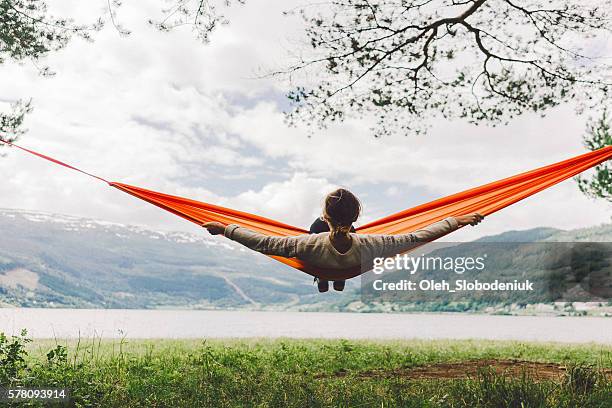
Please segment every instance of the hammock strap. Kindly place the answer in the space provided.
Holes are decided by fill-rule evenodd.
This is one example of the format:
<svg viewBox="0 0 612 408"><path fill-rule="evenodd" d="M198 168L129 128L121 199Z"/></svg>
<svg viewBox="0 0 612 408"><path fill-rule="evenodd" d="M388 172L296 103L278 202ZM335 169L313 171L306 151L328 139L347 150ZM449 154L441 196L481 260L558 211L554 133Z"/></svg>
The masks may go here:
<svg viewBox="0 0 612 408"><path fill-rule="evenodd" d="M99 180L104 182L110 185L110 182L100 177L87 172L72 166L66 163L45 155L23 147L14 144L6 140L3 140L0 136L0 142L12 147L14 147L49 161L54 163L76 171Z"/></svg>

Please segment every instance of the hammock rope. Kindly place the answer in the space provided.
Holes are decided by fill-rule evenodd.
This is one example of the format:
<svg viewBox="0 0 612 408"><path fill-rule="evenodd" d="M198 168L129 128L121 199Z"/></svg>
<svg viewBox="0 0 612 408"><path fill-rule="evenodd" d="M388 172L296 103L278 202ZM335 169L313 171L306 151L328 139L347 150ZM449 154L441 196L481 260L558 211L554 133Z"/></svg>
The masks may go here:
<svg viewBox="0 0 612 408"><path fill-rule="evenodd" d="M0 136L0 142L1 142L9 146L14 147L21 150L49 161L67 168L71 169L89 176L104 182L110 185L110 182L100 177L84 171L68 164L43 154L34 151L14 144L8 141L4 140Z"/></svg>
<svg viewBox="0 0 612 408"><path fill-rule="evenodd" d="M448 217L477 212L485 216L489 215L606 161L612 159L612 145L562 161L522 173L429 202L385 217L357 228L357 233L370 234L402 234L411 232ZM1 142L54 163L82 173L104 182L113 187L199 225L207 222L216 221L225 224L234 223L271 236L293 236L307 233L306 230L264 217L215 205L146 189L121 183L108 181L103 178L84 171L56 159L16 145L0 138ZM329 280L348 279L359 275L364 272L360 267L338 270L314 267L294 258L270 257L313 276Z"/></svg>

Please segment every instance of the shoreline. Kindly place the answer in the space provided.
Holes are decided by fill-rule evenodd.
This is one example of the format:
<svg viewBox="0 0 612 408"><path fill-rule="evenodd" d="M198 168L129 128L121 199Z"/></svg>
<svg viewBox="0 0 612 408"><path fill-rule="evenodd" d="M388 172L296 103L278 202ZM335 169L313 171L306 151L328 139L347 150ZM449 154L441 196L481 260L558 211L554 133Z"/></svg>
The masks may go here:
<svg viewBox="0 0 612 408"><path fill-rule="evenodd" d="M0 330L10 335L27 328L30 336L37 339L74 338L130 339L267 338L379 340L466 340L470 339L542 342L612 344L612 319L604 317L571 317L417 313L353 313L307 312L229 311L101 309L56 309L0 308Z"/></svg>

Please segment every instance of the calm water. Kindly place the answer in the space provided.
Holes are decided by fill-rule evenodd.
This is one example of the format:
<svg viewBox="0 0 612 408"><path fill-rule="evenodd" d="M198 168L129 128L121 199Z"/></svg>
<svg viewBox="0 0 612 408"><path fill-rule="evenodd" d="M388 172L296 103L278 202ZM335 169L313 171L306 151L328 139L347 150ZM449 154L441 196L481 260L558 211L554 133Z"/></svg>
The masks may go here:
<svg viewBox="0 0 612 408"><path fill-rule="evenodd" d="M16 333L25 327L34 338L68 338L97 336L107 338L187 338L266 337L380 339L466 339L473 338L536 341L583 342L612 343L612 318L543 317L487 316L480 315L318 313L277 312L137 310L40 309L11 308L0 308L0 330L8 334Z"/></svg>

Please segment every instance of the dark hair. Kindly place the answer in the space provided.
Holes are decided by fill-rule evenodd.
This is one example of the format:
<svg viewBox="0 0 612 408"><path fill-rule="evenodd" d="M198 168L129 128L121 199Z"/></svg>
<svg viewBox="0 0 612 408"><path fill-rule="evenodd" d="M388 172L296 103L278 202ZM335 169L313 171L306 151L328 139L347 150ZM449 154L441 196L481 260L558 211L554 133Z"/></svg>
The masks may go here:
<svg viewBox="0 0 612 408"><path fill-rule="evenodd" d="M355 195L346 189L341 188L329 193L325 199L323 213L330 223L337 227L350 227L352 223L357 220L361 212L361 203Z"/></svg>

